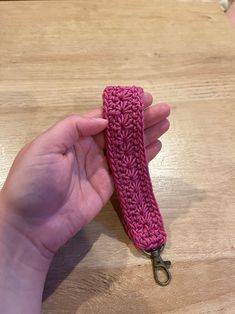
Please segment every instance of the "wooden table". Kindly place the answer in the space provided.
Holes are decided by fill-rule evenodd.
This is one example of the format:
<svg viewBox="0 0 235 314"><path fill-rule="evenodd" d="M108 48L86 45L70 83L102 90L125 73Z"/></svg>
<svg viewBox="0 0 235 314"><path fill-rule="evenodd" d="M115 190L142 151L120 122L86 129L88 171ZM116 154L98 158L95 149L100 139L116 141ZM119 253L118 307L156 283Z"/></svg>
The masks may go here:
<svg viewBox="0 0 235 314"><path fill-rule="evenodd" d="M150 261L139 254L128 239L111 205L107 205L93 222L85 228L59 252L48 275L43 306L43 314L104 313L133 313L137 314L184 313L235 313L235 207L234 145L235 119L235 33L217 4L213 1L102 0L80 1L34 1L0 2L0 185L2 185L15 155L24 144L64 115L83 112L101 106L101 94L104 87L109 84L138 85L153 93L155 99L169 102L172 106L171 130L163 139L163 150L150 165L154 188L166 223L169 239L165 254L173 263L171 284L164 288L157 286L153 279Z"/></svg>

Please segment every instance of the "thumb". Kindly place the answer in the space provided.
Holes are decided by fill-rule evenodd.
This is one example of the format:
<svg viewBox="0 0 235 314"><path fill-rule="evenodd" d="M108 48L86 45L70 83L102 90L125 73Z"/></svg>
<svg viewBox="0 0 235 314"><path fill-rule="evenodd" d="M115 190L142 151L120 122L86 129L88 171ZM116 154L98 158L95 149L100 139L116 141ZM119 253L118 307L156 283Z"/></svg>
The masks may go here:
<svg viewBox="0 0 235 314"><path fill-rule="evenodd" d="M75 115L68 117L57 123L37 138L38 143L43 151L59 153L64 153L76 143L80 137L83 137L95 135L101 132L107 127L108 121L104 119L100 118L88 118L82 117Z"/></svg>

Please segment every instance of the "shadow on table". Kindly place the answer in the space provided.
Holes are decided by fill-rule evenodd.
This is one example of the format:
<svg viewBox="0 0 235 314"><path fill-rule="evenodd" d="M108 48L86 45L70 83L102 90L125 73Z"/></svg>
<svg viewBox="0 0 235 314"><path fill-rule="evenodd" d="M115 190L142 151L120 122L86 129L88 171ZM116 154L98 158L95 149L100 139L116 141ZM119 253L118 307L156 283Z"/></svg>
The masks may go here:
<svg viewBox="0 0 235 314"><path fill-rule="evenodd" d="M127 236L115 212L112 207L107 205L90 225L92 232L92 238L87 236L86 228L82 230L60 250L55 257L48 273L47 279L44 291L43 300L47 299L82 260L90 250L102 233L112 237L123 243L127 244L133 255L138 256L141 254L134 246L130 244L130 240ZM76 268L76 280L70 288L61 295L67 300L61 300L62 313L68 308L69 313L73 314L84 302L93 297L103 293L109 293L110 286L121 276L121 269L116 268L115 271L109 269L86 267ZM162 209L163 214L168 235L168 242L170 243L169 227L172 222L188 212L194 202L201 202L206 196L206 192L176 178L166 177L160 177L154 189ZM119 203L116 196L114 195L110 201L118 214L120 211ZM58 305L57 314L61 313ZM74 291L78 293L74 297ZM94 259L94 264L97 262Z"/></svg>
<svg viewBox="0 0 235 314"><path fill-rule="evenodd" d="M91 249L95 242L97 241L101 234L105 234L111 237L115 237L111 228L109 232L105 226L105 223L102 223L102 218L98 223L96 219L78 233L60 249L54 258L50 267L47 277L43 295L43 301L45 301L70 274L78 265ZM77 289L84 289L84 287L80 287L81 282L89 282L89 277L95 280L101 275L100 282L96 282L96 286L103 286L103 283L108 290L109 285L118 277L118 273L115 279L113 275L109 280L107 275L102 276L102 267L100 267L98 271L95 265L102 265L102 261L98 261L94 256L94 265L87 267L87 271L84 272L87 266L83 265L81 271L77 267L76 271ZM120 224L114 211L110 204L104 207L103 212L108 213L109 219ZM91 297L90 296L87 290L86 293L87 297ZM91 292L95 292L97 289L91 289ZM92 277L96 275L96 279ZM107 214L105 218L107 219Z"/></svg>
<svg viewBox="0 0 235 314"><path fill-rule="evenodd" d="M89 258L89 264L87 267L85 263L79 268L79 263L84 259L100 236L104 234L110 237L121 239L125 242L125 237L128 239L121 227L116 213L110 203L105 206L100 214L87 226L61 248L54 258L48 273L43 295L43 299L45 311L50 310L51 305L57 314L64 313L68 313L73 314L88 300L99 295L104 295L109 291L112 284L117 281L125 267L124 262L121 267L115 267L114 269L107 267L105 262L99 261L100 256L94 256L94 263L91 267L91 258ZM63 282L73 271L73 281L67 280L61 289L58 289L58 293L50 300L48 299ZM106 224L105 220L112 221L111 226ZM122 253L123 260L125 261L125 249ZM116 234L115 230L118 230L118 234ZM54 299L56 304L54 306ZM104 255L107 257L107 253Z"/></svg>
<svg viewBox="0 0 235 314"><path fill-rule="evenodd" d="M169 248L171 244L170 226L174 221L187 214L194 203L203 201L206 197L206 191L202 189L197 188L190 183L186 183L180 179L171 177L160 177L154 185L154 193L158 202L164 221L164 224L167 231L168 235L167 247ZM127 244L134 256L140 256L141 252L136 249L134 245L130 245L130 240L125 233L123 228L117 228L115 233L118 240L123 242ZM104 217L105 213L101 212L97 219L99 221L106 225L107 228L113 228L113 224L112 220L105 220ZM120 214L120 206L116 194L114 194L111 199L111 202L116 211L119 216ZM120 223L118 221L118 226Z"/></svg>

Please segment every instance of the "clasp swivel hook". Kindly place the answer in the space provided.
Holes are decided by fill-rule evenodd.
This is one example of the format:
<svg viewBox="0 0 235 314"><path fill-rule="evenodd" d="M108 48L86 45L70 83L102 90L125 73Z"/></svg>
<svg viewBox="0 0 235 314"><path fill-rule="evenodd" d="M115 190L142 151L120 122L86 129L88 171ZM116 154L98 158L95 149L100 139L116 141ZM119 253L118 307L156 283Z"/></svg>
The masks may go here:
<svg viewBox="0 0 235 314"><path fill-rule="evenodd" d="M171 279L171 275L169 271L170 265L171 267L171 262L167 260L168 261L164 261L160 255L164 247L163 245L161 248L151 251L151 256L153 267L154 276L155 280L159 285L164 286L168 285L170 283ZM162 281L159 277L161 271L162 272L163 272L166 279Z"/></svg>

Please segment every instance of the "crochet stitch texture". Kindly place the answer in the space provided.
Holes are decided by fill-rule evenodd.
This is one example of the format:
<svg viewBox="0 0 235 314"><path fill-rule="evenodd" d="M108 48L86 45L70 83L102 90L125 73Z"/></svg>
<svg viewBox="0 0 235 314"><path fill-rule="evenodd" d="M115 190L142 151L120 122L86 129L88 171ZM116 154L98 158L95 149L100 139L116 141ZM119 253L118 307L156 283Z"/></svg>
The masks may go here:
<svg viewBox="0 0 235 314"><path fill-rule="evenodd" d="M112 86L104 88L103 97L103 114L104 118L108 119L108 126L105 132L105 139L107 154L107 158L114 180L115 188L117 192L121 208L121 215L125 229L137 248L144 250L151 250L161 247L166 241L166 234L164 228L163 222L153 191L151 181L149 174L148 165L145 153L144 138L144 107L143 96L144 92L142 88L133 86L131 87Z"/></svg>

